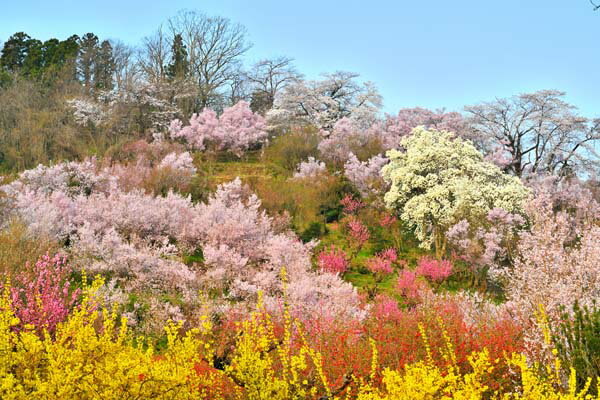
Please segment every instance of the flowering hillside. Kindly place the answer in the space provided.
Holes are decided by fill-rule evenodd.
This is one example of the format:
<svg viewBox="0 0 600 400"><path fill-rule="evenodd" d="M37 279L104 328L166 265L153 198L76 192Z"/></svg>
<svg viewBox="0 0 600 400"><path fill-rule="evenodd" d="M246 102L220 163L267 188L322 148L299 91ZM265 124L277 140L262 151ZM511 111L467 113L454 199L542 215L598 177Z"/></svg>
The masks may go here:
<svg viewBox="0 0 600 400"><path fill-rule="evenodd" d="M555 90L545 90L465 107L463 112L408 107L384 116L378 88L351 72L338 71L310 81L297 71L289 58L266 59L246 69L241 57L249 48L244 28L226 19L186 10L170 20L135 53L123 43L99 39L92 33L62 41L40 42L21 32L12 36L0 52L0 399L307 399L318 400L451 399L600 399L600 184L598 180L600 119L586 119Z"/></svg>

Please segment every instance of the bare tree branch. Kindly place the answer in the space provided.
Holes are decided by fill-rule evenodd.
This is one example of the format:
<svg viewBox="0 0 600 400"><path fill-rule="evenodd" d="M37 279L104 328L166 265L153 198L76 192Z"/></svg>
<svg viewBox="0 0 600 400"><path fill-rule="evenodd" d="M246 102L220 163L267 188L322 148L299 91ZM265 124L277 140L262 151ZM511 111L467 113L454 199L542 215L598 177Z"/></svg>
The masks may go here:
<svg viewBox="0 0 600 400"><path fill-rule="evenodd" d="M495 161L504 166L505 170L519 176L531 173L569 174L600 164L599 159L594 149L594 144L600 141L600 135L596 123L578 115L575 107L562 100L566 93L553 90L544 90L533 93L516 96L509 99L497 99L493 102L466 107L465 110L470 114L469 123L475 135L483 145L483 150L494 155Z"/></svg>

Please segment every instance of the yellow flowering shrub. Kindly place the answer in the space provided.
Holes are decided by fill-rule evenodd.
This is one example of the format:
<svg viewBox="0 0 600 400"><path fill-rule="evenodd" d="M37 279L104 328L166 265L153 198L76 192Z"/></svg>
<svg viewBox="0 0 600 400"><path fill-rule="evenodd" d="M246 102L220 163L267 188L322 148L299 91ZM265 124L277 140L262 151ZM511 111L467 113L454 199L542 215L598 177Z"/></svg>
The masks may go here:
<svg viewBox="0 0 600 400"><path fill-rule="evenodd" d="M323 361L320 353L309 346L304 339L300 325L292 320L287 307L284 308L283 337L278 339L275 334L275 327L270 315L265 311L259 296L257 311L253 313L250 318L241 324L241 334L239 338L230 365L224 370L236 383L244 388L246 398L253 400L285 400L315 398L318 393L332 398L327 379L322 369ZM299 346L294 346L292 335L294 332L298 336ZM285 286L285 272L283 272L283 278Z"/></svg>
<svg viewBox="0 0 600 400"><path fill-rule="evenodd" d="M54 340L47 333L43 339L31 331L12 332L10 328L19 322L11 310L7 290L0 301L0 399L125 399L217 399L222 398L215 381L222 378L222 372L215 370L207 374L196 374L196 366L206 360L210 362L212 355L209 341L202 337L212 328L207 321L198 329L190 330L183 335L179 335L180 325L171 322L165 329L168 343L167 350L159 355L154 353L152 346L142 348L143 338L133 338L128 332L125 318L118 321L116 312L100 312L95 310L93 295L102 282L98 278L86 292L80 307L73 311L68 319L57 327Z"/></svg>
<svg viewBox="0 0 600 400"><path fill-rule="evenodd" d="M588 394L591 379L581 392L577 390L575 371L564 378L559 360L543 368L536 364L530 365L523 354L508 355L506 360L513 373L512 385L495 392L485 385L499 360L492 360L487 349L471 354L469 371L461 371L457 366L454 348L445 331L446 347L441 351L449 367L442 368L434 364L425 329L419 326L427 352L426 359L406 366L399 370L379 370L377 343L372 341L371 374L365 378L349 378L342 388L332 388L323 368L327 360L305 340L301 326L284 310L282 332L277 331L275 324L260 302L256 311L240 325L236 344L222 371L213 368L212 324L204 317L199 327L181 334L181 325L171 322L166 327L167 349L157 354L143 337L135 337L128 331L125 319L118 319L115 311L97 311L93 295L103 282L97 278L91 287L84 288L82 304L74 310L66 321L58 325L54 338L45 333L40 337L31 326L19 331L15 329L21 321L12 312L8 286L0 297L0 399L265 399L272 400L305 399L414 400L427 399L568 400L590 400L595 398Z"/></svg>

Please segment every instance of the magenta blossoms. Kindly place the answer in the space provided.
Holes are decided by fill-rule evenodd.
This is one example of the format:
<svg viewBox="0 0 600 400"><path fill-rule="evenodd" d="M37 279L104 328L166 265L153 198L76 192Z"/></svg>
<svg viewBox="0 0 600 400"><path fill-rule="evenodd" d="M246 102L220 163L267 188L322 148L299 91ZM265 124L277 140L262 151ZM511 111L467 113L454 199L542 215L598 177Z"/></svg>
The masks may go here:
<svg viewBox="0 0 600 400"><path fill-rule="evenodd" d="M419 293L422 287L422 283L417 279L417 275L412 270L404 269L400 271L396 286L402 295L408 298L414 300L419 298Z"/></svg>
<svg viewBox="0 0 600 400"><path fill-rule="evenodd" d="M364 243L368 241L370 237L370 233L368 229L357 217L351 216L347 225L349 234L351 240L358 248L363 247Z"/></svg>
<svg viewBox="0 0 600 400"><path fill-rule="evenodd" d="M387 275L393 272L392 262L390 260L380 256L375 257L371 258L366 261L366 266L372 273L376 274Z"/></svg>
<svg viewBox="0 0 600 400"><path fill-rule="evenodd" d="M365 206L365 205L362 201L354 199L351 195L346 195L340 202L340 203L343 207L343 209L344 213L349 214L353 214Z"/></svg>

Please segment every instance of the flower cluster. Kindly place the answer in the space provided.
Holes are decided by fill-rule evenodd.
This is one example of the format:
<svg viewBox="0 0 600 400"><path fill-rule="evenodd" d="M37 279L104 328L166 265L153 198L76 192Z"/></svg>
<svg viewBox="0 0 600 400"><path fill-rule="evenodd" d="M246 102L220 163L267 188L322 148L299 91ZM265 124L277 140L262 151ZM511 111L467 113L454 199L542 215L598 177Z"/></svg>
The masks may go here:
<svg viewBox="0 0 600 400"><path fill-rule="evenodd" d="M180 120L172 120L169 129L171 138L176 139L183 138L192 149L204 150L208 146L215 150L222 151L229 151L239 156L252 147L264 142L267 138L266 125L264 118L250 110L249 102L240 101L235 105L224 110L220 117L211 109L204 109L201 113L192 115L188 125L184 126Z"/></svg>
<svg viewBox="0 0 600 400"><path fill-rule="evenodd" d="M348 265L348 257L343 250L339 249L332 245L327 251L327 249L320 252L317 257L317 262L320 269L326 272L337 274L342 274L347 271Z"/></svg>
<svg viewBox="0 0 600 400"><path fill-rule="evenodd" d="M450 261L446 260L438 260L427 257L422 257L418 262L416 273L433 281L434 282L439 282L443 281L449 277L452 273L452 265Z"/></svg>
<svg viewBox="0 0 600 400"><path fill-rule="evenodd" d="M304 161L299 164L296 171L293 176L296 179L314 178L315 177L326 172L326 167L325 163L317 160L313 157L309 157L307 161Z"/></svg>

